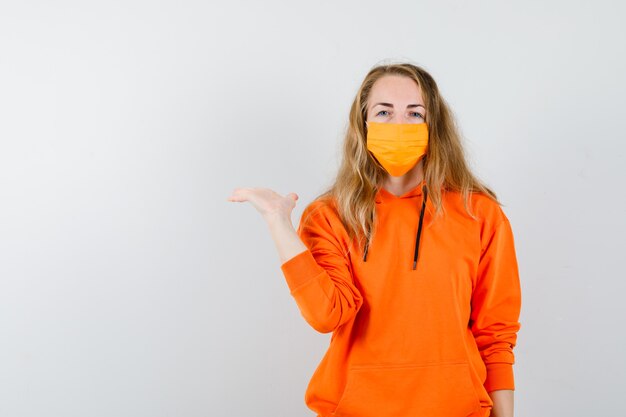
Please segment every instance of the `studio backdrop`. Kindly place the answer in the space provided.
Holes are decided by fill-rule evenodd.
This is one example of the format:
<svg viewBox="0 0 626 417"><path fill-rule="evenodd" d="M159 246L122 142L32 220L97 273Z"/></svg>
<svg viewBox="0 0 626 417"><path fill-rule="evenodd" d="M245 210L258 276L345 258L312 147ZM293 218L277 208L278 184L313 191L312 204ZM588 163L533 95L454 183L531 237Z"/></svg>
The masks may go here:
<svg viewBox="0 0 626 417"><path fill-rule="evenodd" d="M409 61L429 70L453 110L474 172L499 195L515 236L522 291L521 327L515 349L515 416L622 416L626 374L625 337L626 136L624 128L626 7L619 1L287 1L25 1L3 2L0 6L0 417L139 417L264 416L315 417L303 401L308 381L327 348L331 335L317 332L306 323L288 289L268 227L253 206L225 201L235 187L266 187L282 194L296 192L300 197L291 217L296 227L303 208L335 178L351 102L363 77L373 66L385 61Z"/></svg>

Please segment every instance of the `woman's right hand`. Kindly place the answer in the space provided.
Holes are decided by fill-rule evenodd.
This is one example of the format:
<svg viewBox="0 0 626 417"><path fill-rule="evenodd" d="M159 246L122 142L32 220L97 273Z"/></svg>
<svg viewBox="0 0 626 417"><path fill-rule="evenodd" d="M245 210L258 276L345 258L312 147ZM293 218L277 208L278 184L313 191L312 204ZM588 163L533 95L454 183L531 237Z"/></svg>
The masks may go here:
<svg viewBox="0 0 626 417"><path fill-rule="evenodd" d="M285 197L268 188L252 187L243 187L241 188L235 188L232 193L227 199L227 201L236 202L243 202L248 201L260 212L264 219L268 221L276 219L291 219L292 210L296 206L296 202L299 197L296 193L288 193Z"/></svg>
<svg viewBox="0 0 626 417"><path fill-rule="evenodd" d="M307 248L301 240L291 222L291 213L296 204L299 195L292 193L288 193L285 197L267 188L254 188L246 187L244 188L235 188L232 194L227 199L227 201L238 202L242 202L249 201L261 214L267 222L273 239L278 250L281 264L307 249Z"/></svg>

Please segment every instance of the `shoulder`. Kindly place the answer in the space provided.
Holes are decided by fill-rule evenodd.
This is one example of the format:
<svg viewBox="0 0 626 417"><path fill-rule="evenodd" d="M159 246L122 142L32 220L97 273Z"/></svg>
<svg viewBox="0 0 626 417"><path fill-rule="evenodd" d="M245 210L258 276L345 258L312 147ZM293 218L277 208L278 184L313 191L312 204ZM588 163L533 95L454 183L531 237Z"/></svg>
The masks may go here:
<svg viewBox="0 0 626 417"><path fill-rule="evenodd" d="M479 225L481 246L483 251L496 239L501 242L509 241L513 242L513 231L509 220L500 203L484 193L471 193L472 209L478 219Z"/></svg>
<svg viewBox="0 0 626 417"><path fill-rule="evenodd" d="M467 205L474 219L466 212L464 203L462 193L458 191L446 191L446 202L452 204L448 206L456 216L460 216L479 228L481 236L488 236L492 234L497 227L508 221L507 216L500 203L492 198L488 195L481 192L470 192L468 195Z"/></svg>
<svg viewBox="0 0 626 417"><path fill-rule="evenodd" d="M327 197L323 198L318 198L312 201L306 205L302 213L301 220L304 220L312 217L316 218L323 217L328 218L332 217L336 217L336 207L333 201L330 198Z"/></svg>
<svg viewBox="0 0 626 417"><path fill-rule="evenodd" d="M337 208L335 201L332 197L322 197L314 200L305 206L301 215L299 228L301 228L305 226L310 227L326 228L334 230L338 233L344 230Z"/></svg>
<svg viewBox="0 0 626 417"><path fill-rule="evenodd" d="M310 246L315 242L318 244L323 241L332 243L333 246L343 254L348 254L351 240L343 223L336 209L336 206L332 200L325 198L323 199L316 199L309 203L303 210L297 230L298 235Z"/></svg>
<svg viewBox="0 0 626 417"><path fill-rule="evenodd" d="M484 193L474 192L470 194L470 205L474 214L482 221L496 225L504 220L508 219L500 203Z"/></svg>

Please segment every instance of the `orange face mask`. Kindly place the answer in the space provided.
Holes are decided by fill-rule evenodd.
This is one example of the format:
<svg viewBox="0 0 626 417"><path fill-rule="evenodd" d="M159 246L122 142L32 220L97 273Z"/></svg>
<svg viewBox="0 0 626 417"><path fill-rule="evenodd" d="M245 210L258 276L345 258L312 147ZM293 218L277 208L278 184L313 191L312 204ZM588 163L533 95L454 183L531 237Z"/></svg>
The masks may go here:
<svg viewBox="0 0 626 417"><path fill-rule="evenodd" d="M425 155L428 143L428 127L426 123L410 124L382 123L374 122L367 122L367 149L371 152L390 175L395 176L402 176L407 172Z"/></svg>

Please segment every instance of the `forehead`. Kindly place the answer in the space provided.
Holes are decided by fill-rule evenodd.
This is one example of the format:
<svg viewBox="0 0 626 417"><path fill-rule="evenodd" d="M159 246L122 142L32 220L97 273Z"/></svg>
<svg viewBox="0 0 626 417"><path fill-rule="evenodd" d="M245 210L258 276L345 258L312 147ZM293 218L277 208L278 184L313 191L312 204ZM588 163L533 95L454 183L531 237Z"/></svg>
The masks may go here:
<svg viewBox="0 0 626 417"><path fill-rule="evenodd" d="M398 75L386 75L375 81L370 92L369 101L370 105L380 102L391 102L413 104L424 104L422 95L420 89L415 81L409 77Z"/></svg>

